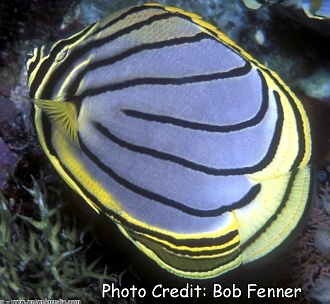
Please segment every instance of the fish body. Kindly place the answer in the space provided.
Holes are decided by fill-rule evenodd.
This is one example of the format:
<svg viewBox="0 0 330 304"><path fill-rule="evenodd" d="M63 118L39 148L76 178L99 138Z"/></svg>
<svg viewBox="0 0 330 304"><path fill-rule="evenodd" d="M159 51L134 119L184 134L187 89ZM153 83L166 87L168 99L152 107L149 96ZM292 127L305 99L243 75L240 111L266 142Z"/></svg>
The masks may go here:
<svg viewBox="0 0 330 304"><path fill-rule="evenodd" d="M273 6L277 11L278 15L285 15L307 27L314 29L326 36L330 35L329 34L330 26L330 1L324 0L258 0L242 0L245 6L250 9L257 10L269 6Z"/></svg>
<svg viewBox="0 0 330 304"><path fill-rule="evenodd" d="M315 0L242 0L245 6L250 9L259 9L266 6L278 5L284 7L295 9L300 9L304 10L306 15L310 18L321 19L328 19L330 16L330 5L329 1Z"/></svg>
<svg viewBox="0 0 330 304"><path fill-rule="evenodd" d="M135 246L161 267L178 276L201 279L211 278L266 256L276 250L296 232L307 212L311 189L311 141L308 119L300 102L276 74L259 63L222 33L196 15L182 10L153 3L126 8L103 19L68 37L59 40L49 47L44 46L34 49L27 59L28 83L34 107L34 121L42 148L63 179L97 212L106 214Z"/></svg>

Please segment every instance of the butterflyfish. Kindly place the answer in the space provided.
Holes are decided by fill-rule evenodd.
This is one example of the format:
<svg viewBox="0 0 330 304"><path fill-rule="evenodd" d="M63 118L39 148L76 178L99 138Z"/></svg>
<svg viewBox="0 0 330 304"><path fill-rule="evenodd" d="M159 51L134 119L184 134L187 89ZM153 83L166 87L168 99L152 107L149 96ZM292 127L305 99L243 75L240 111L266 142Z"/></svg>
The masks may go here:
<svg viewBox="0 0 330 304"><path fill-rule="evenodd" d="M27 57L28 84L30 97L34 105L33 116L36 129L43 150L60 175L97 213L105 214L113 221L124 236L160 267L177 276L188 278L205 279L218 276L238 267L260 259L274 252L296 233L308 211L311 188L311 142L309 122L302 104L277 75L261 64L213 26L194 14L181 9L153 3L123 9L67 37L60 39L51 45L35 48Z"/></svg>
<svg viewBox="0 0 330 304"><path fill-rule="evenodd" d="M242 1L246 7L253 10L257 10L268 6L273 6L277 10L279 15L285 14L290 18L302 24L303 25L318 31L325 35L329 35L330 27L330 1L324 0L242 0Z"/></svg>
<svg viewBox="0 0 330 304"><path fill-rule="evenodd" d="M307 16L311 18L316 18L322 19L330 17L330 5L328 1L320 0L242 0L245 6L251 9L259 9L263 7L268 6L277 5L285 7L300 9L304 10Z"/></svg>

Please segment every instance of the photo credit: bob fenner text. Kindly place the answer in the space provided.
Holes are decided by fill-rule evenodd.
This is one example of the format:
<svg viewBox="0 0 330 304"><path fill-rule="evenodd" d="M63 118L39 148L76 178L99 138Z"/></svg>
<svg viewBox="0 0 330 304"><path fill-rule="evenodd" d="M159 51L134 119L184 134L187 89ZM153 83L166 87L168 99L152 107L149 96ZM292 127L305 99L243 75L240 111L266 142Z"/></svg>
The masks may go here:
<svg viewBox="0 0 330 304"><path fill-rule="evenodd" d="M234 284L230 287L224 287L218 283L208 287L201 286L197 284L191 284L187 283L185 287L179 288L169 288L159 284L155 285L152 289L138 288L134 285L129 288L121 288L116 286L113 282L112 284L103 284L102 289L102 298L108 296L112 298L143 298L150 295L154 298L202 298L207 296L211 296L214 298L248 298L246 299L255 298L263 298L267 299L274 298L282 299L289 298L298 298L302 292L302 288L289 288L271 287L267 288L263 287L258 287L258 285L252 283L247 285L247 288L243 290L238 287Z"/></svg>

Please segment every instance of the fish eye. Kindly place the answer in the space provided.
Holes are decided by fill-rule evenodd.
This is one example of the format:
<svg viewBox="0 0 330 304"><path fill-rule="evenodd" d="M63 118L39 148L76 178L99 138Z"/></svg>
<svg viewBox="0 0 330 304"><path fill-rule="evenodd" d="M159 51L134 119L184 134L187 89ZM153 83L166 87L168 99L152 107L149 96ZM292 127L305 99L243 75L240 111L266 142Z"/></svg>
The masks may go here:
<svg viewBox="0 0 330 304"><path fill-rule="evenodd" d="M66 48L62 50L56 55L55 61L58 62L62 62L66 57L68 53L68 49Z"/></svg>

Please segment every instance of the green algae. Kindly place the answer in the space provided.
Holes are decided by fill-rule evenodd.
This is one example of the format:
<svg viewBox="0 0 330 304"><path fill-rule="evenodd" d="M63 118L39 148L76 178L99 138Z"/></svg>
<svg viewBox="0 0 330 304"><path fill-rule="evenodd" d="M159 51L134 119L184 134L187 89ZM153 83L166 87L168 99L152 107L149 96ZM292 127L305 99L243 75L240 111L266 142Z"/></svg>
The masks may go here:
<svg viewBox="0 0 330 304"><path fill-rule="evenodd" d="M90 228L79 230L77 226L59 206L50 209L46 196L35 181L33 189L26 189L32 197L38 214L32 218L19 213L13 214L10 210L10 202L0 195L0 299L33 299L37 298L44 299L79 299L83 303L92 302L101 295L102 283L109 279L106 274L106 269L98 266L98 258L88 264L87 260L88 244L84 243L85 234Z"/></svg>

